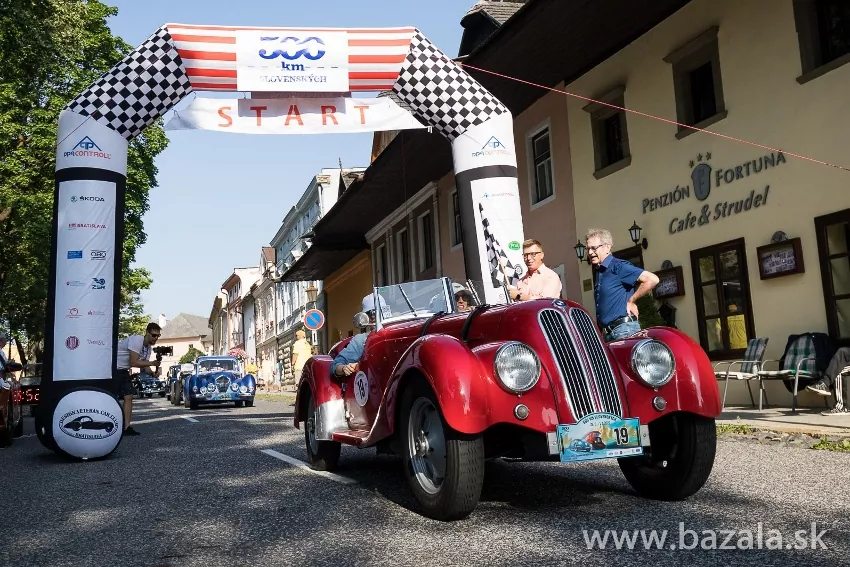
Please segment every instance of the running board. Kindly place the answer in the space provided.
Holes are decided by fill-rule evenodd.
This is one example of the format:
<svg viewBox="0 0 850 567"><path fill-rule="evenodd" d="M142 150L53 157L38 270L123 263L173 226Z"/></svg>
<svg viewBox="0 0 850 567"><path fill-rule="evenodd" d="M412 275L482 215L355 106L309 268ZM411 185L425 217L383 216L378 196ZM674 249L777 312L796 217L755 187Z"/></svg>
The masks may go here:
<svg viewBox="0 0 850 567"><path fill-rule="evenodd" d="M359 446L369 437L370 431L368 430L340 430L342 431L337 431L332 434L332 440L346 444L355 446Z"/></svg>

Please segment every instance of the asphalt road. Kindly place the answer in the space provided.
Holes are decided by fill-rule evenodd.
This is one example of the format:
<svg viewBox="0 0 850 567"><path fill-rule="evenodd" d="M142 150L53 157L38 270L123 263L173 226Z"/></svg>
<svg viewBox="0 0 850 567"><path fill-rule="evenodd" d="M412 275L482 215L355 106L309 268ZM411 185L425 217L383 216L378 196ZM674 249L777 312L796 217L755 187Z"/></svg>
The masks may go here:
<svg viewBox="0 0 850 567"><path fill-rule="evenodd" d="M124 438L109 459L87 463L71 463L44 449L33 434L32 418L27 418L26 436L0 454L0 477L7 488L0 492L0 566L198 566L485 565L493 567L527 565L744 565L751 567L787 565L850 565L850 455L721 439L714 471L704 489L686 502L668 503L640 499L631 490L613 461L572 465L489 462L482 500L473 515L461 522L441 523L419 516L402 475L399 457L376 456L374 450L344 449L338 474L324 477L296 465L306 458L302 432L291 427L291 402L258 401L255 408L222 407L190 411L155 399L136 401L136 427L143 435ZM606 549L589 548L583 530L647 531L668 530L662 549L646 549L639 533L636 546L616 549L609 533ZM807 549L787 549L797 530L805 531ZM815 521L826 549L811 549L811 524ZM765 549L774 529L783 536L781 549ZM754 532L751 546L739 529ZM758 525L762 526L762 549L758 549Z"/></svg>

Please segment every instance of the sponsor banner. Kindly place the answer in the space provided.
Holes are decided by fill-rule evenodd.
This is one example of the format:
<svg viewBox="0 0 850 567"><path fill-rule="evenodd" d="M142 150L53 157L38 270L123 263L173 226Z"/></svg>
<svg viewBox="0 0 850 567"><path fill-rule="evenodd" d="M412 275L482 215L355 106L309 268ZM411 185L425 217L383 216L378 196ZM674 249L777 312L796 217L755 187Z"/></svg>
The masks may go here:
<svg viewBox="0 0 850 567"><path fill-rule="evenodd" d="M295 134L352 133L425 128L416 118L389 98L356 98L331 97L327 98L259 99L235 99L197 98L185 109L175 112L173 117L166 125L165 130L185 130L198 129L245 134Z"/></svg>
<svg viewBox="0 0 850 567"><path fill-rule="evenodd" d="M61 135L57 145L56 158L56 170L77 167L84 167L102 169L116 172L122 175L126 175L127 151L128 143L120 134L89 117L85 117L64 109L60 114L58 131Z"/></svg>
<svg viewBox="0 0 850 567"><path fill-rule="evenodd" d="M486 303L497 304L506 303L505 285L516 286L518 279L523 276L526 270L522 257L521 243L524 239L517 178L500 177L472 181L471 186L477 240L485 298Z"/></svg>
<svg viewBox="0 0 850 567"><path fill-rule="evenodd" d="M314 92L349 92L349 46L347 31L289 30L252 30L236 30L237 91Z"/></svg>
<svg viewBox="0 0 850 567"><path fill-rule="evenodd" d="M70 180L59 183L58 197L60 204L58 216L56 279L53 365L53 379L57 381L81 379L111 379L114 282L114 261L116 184L112 182L91 180Z"/></svg>
<svg viewBox="0 0 850 567"><path fill-rule="evenodd" d="M120 406L115 398L105 392L96 390L77 390L69 393L59 400L53 413L52 426L53 438L60 449L73 456L82 459L98 458L108 455L116 448L122 436L123 428L123 414Z"/></svg>
<svg viewBox="0 0 850 567"><path fill-rule="evenodd" d="M94 380L99 379L108 380L112 379L112 348L113 344L111 323L100 328L84 328L77 324L75 320L57 320L54 329L54 358L53 381L76 380Z"/></svg>
<svg viewBox="0 0 850 567"><path fill-rule="evenodd" d="M510 114L504 114L492 118L485 122L469 129L452 142L452 148L455 174L480 167L505 165L517 167L513 130L513 122Z"/></svg>

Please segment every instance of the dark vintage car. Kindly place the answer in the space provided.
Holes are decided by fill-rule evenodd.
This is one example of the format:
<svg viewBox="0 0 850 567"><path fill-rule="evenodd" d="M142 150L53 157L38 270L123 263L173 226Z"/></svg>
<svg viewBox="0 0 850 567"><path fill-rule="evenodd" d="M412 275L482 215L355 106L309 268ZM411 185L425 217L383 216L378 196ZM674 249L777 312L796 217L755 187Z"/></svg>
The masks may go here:
<svg viewBox="0 0 850 567"><path fill-rule="evenodd" d="M194 366L196 372L183 379L183 390L182 394L185 408L196 409L202 404L234 402L236 407L253 406L256 389L256 380L253 375L244 373L242 363L234 356L200 356Z"/></svg>
<svg viewBox="0 0 850 567"><path fill-rule="evenodd" d="M174 384L179 381L179 375L180 365L179 364L175 365L171 365L168 370L166 376L166 398L171 401L174 388Z"/></svg>
<svg viewBox="0 0 850 567"><path fill-rule="evenodd" d="M710 360L696 342L681 331L664 327L644 329L632 337L606 344L592 317L577 302L543 299L505 305L481 305L468 312L458 312L450 279L442 278L373 289L372 305L387 304L387 314L378 308L374 331L368 334L358 368L346 378L332 377L331 361L351 339L336 344L329 354L310 358L298 383L294 422L304 430L309 465L318 470L333 470L337 465L342 444L402 454L404 475L424 515L443 520L461 519L472 513L479 499L487 459L502 457L518 460L576 463L586 460L616 458L626 479L639 495L653 499L681 500L697 492L709 477L715 457L716 437L715 422L722 405ZM586 435L602 431L607 448L587 452Z"/></svg>
<svg viewBox="0 0 850 567"><path fill-rule="evenodd" d="M185 381L191 376L195 374L195 363L183 363L177 367L176 377L170 383L170 400L172 405L178 405L184 402L183 394L185 387Z"/></svg>
<svg viewBox="0 0 850 567"><path fill-rule="evenodd" d="M7 447L11 445L14 439L23 435L23 422L22 399L20 382L14 373L20 372L23 368L20 363L8 360L0 348L0 447Z"/></svg>
<svg viewBox="0 0 850 567"><path fill-rule="evenodd" d="M151 398L155 394L163 398L166 394L166 380L160 377L156 377L145 371L135 374L134 381L137 393L140 398L145 397Z"/></svg>

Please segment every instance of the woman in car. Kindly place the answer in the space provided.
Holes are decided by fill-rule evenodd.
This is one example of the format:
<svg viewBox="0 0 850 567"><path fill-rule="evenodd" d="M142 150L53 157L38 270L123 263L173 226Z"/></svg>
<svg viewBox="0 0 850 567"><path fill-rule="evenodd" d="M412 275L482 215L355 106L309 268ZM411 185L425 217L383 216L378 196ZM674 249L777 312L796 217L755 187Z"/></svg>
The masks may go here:
<svg viewBox="0 0 850 567"><path fill-rule="evenodd" d="M455 293L455 298L458 308L458 312L467 312L473 310L474 301L470 292L464 289L459 291Z"/></svg>

